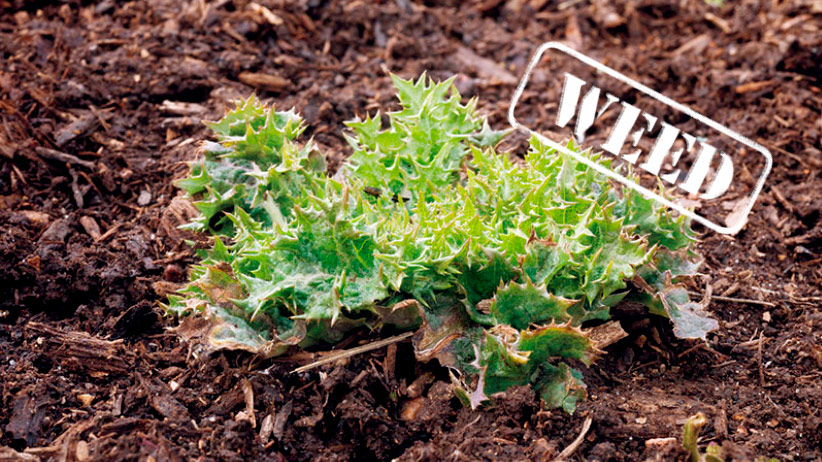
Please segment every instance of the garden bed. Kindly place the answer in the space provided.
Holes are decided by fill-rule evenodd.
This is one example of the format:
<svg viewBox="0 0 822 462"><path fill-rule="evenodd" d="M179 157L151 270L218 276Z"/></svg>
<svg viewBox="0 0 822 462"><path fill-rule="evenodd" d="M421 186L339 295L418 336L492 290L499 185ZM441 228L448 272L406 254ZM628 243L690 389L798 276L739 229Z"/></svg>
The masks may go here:
<svg viewBox="0 0 822 462"><path fill-rule="evenodd" d="M0 353L0 461L24 456L44 460L552 460L578 437L587 418L593 422L570 460L633 461L654 453L647 440L680 436L686 417L702 411L709 419L702 439L726 445L733 461L764 454L784 460L816 460L822 457L822 292L822 90L822 5L818 2L728 2L724 6L657 0L606 2L483 1L479 2L253 2L237 1L31 2L0 0ZM294 353L265 361L243 352L204 354L193 330L170 332L179 322L163 316L158 303L183 280L195 258L186 240L199 238L176 228L193 216L171 181L184 176L200 142L210 136L201 121L218 119L232 102L253 92L282 109L296 108L334 171L351 151L339 131L343 121L397 105L388 71L410 79L426 71L437 80L459 74L455 83L464 96L478 96L493 128L505 128L509 100L534 48L547 40L560 40L770 148L775 167L745 229L733 238L705 231L698 248L707 260L701 270L716 296L709 309L721 323L706 343L675 339L667 320L625 312L623 326L630 336L611 346L593 368L582 369L589 393L572 416L544 408L529 388L513 388L486 410L465 409L449 388L448 372L432 363L416 363L410 342L402 342L301 373L291 371L323 356L318 352ZM334 348L350 348L380 339L380 333L356 332ZM515 134L500 147L524 153L526 137ZM660 460L686 460L670 444Z"/></svg>

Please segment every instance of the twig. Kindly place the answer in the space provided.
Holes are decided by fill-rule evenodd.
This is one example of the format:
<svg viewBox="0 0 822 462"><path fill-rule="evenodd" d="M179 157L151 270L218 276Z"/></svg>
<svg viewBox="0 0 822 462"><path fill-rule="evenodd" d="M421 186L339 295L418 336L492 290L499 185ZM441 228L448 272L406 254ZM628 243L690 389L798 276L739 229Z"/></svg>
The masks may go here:
<svg viewBox="0 0 822 462"><path fill-rule="evenodd" d="M726 355L719 352L713 349L706 343L699 343L686 350L678 355L677 358L680 359L685 356L699 349L709 352L715 355L720 359L727 362L730 358Z"/></svg>
<svg viewBox="0 0 822 462"><path fill-rule="evenodd" d="M759 378L760 387L764 388L764 370L762 362L762 356L763 332L760 332L759 340L758 345L757 355Z"/></svg>
<svg viewBox="0 0 822 462"><path fill-rule="evenodd" d="M558 5L557 8L558 11L562 11L582 2L583 0L566 0Z"/></svg>
<svg viewBox="0 0 822 462"><path fill-rule="evenodd" d="M580 433L575 440L562 451L557 458L554 459L554 462L563 462L573 454L583 441L585 436L589 430L593 420L591 416L588 416L584 422Z"/></svg>
<svg viewBox="0 0 822 462"><path fill-rule="evenodd" d="M774 303L760 300L751 299L722 296L711 296L712 300L728 302L741 303L753 305L757 305L770 307L774 307L778 306ZM689 295L697 297L701 297L703 295L696 292L688 291Z"/></svg>
<svg viewBox="0 0 822 462"><path fill-rule="evenodd" d="M635 367L633 367L633 365L629 368L628 373L632 373L649 366L659 363L659 361L658 360L654 360L649 362L641 364Z"/></svg>
<svg viewBox="0 0 822 462"><path fill-rule="evenodd" d="M43 147L35 147L35 152L40 156L47 159L66 163L79 165L92 170L94 169L94 164L93 162L81 159L73 155L52 149Z"/></svg>
<svg viewBox="0 0 822 462"><path fill-rule="evenodd" d="M402 334L350 349L341 351L337 353L331 354L321 359L307 365L299 367L293 370L292 373L301 373L324 364L330 363L342 359L347 358L373 350L378 349L391 344L397 343L414 335L413 331Z"/></svg>
<svg viewBox="0 0 822 462"><path fill-rule="evenodd" d="M779 302L790 303L806 303L804 304L822 302L822 296L809 296L805 297L801 296L797 296L790 293L788 293L788 298L778 300ZM754 286L751 287L751 288L762 293L778 296L780 292L772 290Z"/></svg>
<svg viewBox="0 0 822 462"><path fill-rule="evenodd" d="M818 372L817 372L797 377L796 380L799 381L803 381L820 377L822 377L822 371Z"/></svg>
<svg viewBox="0 0 822 462"><path fill-rule="evenodd" d="M254 409L254 394L252 386L247 378L243 378L241 382L241 386L243 393L246 406L246 411L245 409L246 416L251 425L252 428L256 428L256 419Z"/></svg>
<svg viewBox="0 0 822 462"><path fill-rule="evenodd" d="M737 362L736 360L730 360L719 364L713 365L712 368L716 368L714 369L720 368L733 364Z"/></svg>
<svg viewBox="0 0 822 462"><path fill-rule="evenodd" d="M777 146L769 143L762 138L758 138L757 141L766 146L767 148L772 149L795 160L802 165L807 166L809 165L809 162L813 166L818 167L822 166L822 162L810 156L804 159Z"/></svg>
<svg viewBox="0 0 822 462"><path fill-rule="evenodd" d="M83 195L79 188L78 181L78 176L76 172L73 168L69 168L69 173L72 179L71 184L71 188L76 205L80 209L84 208L84 200Z"/></svg>
<svg viewBox="0 0 822 462"><path fill-rule="evenodd" d="M754 347L760 348L759 347L762 343L770 340L770 338L764 338L764 339L760 336L759 338L740 343L734 346L731 351L734 352L740 349L746 349Z"/></svg>
<svg viewBox="0 0 822 462"><path fill-rule="evenodd" d="M792 204L787 200L775 184L770 187L775 199L790 213L794 213L794 208Z"/></svg>
<svg viewBox="0 0 822 462"><path fill-rule="evenodd" d="M123 224L122 222L118 222L118 223L111 227L104 233L97 238L95 238L95 242L101 242L105 240L116 232Z"/></svg>

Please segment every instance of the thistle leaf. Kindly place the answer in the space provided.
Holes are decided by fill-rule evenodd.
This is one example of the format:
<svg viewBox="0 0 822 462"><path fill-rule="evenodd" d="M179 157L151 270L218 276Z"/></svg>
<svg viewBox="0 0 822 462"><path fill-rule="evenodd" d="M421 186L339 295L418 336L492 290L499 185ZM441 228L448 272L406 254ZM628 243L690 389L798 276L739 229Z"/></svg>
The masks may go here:
<svg viewBox="0 0 822 462"><path fill-rule="evenodd" d="M583 382L581 373L564 363L560 363L556 366L547 363L542 367L542 371L534 384L534 388L549 408L560 408L569 414L573 414L576 409L577 402L583 399L587 396L586 388Z"/></svg>
<svg viewBox="0 0 822 462"><path fill-rule="evenodd" d="M490 306L490 312L497 322L509 325L519 330L523 330L534 324L562 323L570 319L567 309L577 301L555 296L547 292L544 286L538 287L529 281L524 284L511 283L498 288Z"/></svg>

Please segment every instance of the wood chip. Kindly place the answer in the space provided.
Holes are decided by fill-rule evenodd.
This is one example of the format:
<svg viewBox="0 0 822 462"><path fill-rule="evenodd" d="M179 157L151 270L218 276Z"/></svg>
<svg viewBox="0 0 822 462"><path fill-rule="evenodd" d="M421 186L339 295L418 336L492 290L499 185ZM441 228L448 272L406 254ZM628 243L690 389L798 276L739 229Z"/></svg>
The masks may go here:
<svg viewBox="0 0 822 462"><path fill-rule="evenodd" d="M137 378L141 386L145 391L150 406L161 415L171 421L187 421L191 419L187 409L182 403L172 396L170 388L156 378L144 378L138 373Z"/></svg>
<svg viewBox="0 0 822 462"><path fill-rule="evenodd" d="M386 383L390 385L394 383L395 379L396 358L397 348L397 344L389 344L386 350L386 354L385 358L383 362L383 367L385 378Z"/></svg>
<svg viewBox="0 0 822 462"><path fill-rule="evenodd" d="M248 6L248 9L254 13L258 14L264 18L268 23L275 26L281 26L284 22L280 17L273 13L270 9L255 2L251 2Z"/></svg>
<svg viewBox="0 0 822 462"><path fill-rule="evenodd" d="M169 114L180 116L194 116L201 115L207 112L207 108L201 104L193 103L164 100L159 107L160 111Z"/></svg>
<svg viewBox="0 0 822 462"><path fill-rule="evenodd" d="M517 83L518 79L513 74L491 59L485 58L477 54L472 50L461 45L451 57L458 63L460 68L465 68L477 74L479 78L484 80L491 84L499 84L512 85Z"/></svg>
<svg viewBox="0 0 822 462"><path fill-rule="evenodd" d="M41 460L38 456L31 454L17 452L17 451L11 448L4 446L0 446L0 462L40 462Z"/></svg>
<svg viewBox="0 0 822 462"><path fill-rule="evenodd" d="M290 417L293 407L293 402L289 400L277 414L275 418L273 427L272 431L272 435L279 440L284 434L285 426L289 417Z"/></svg>
<svg viewBox="0 0 822 462"><path fill-rule="evenodd" d="M772 185L770 189L773 194L774 198L790 213L794 213L794 208L790 201L787 200L780 190L776 185Z"/></svg>
<svg viewBox="0 0 822 462"><path fill-rule="evenodd" d="M29 322L24 329L30 333L40 335L45 340L44 349L49 355L51 359L63 367L72 371L90 373L114 373L123 374L132 370L133 357L128 351L124 349L121 341L109 341L91 335L85 332L64 332L48 325L36 322Z"/></svg>
<svg viewBox="0 0 822 462"><path fill-rule="evenodd" d="M256 428L256 419L254 409L254 395L253 388L247 378L243 378L241 382L246 408L245 412L248 417L251 424L252 428Z"/></svg>
<svg viewBox="0 0 822 462"><path fill-rule="evenodd" d="M263 419L261 423L259 436L262 443L267 444L272 434L274 426L274 420L275 418L273 414L267 414Z"/></svg>
<svg viewBox="0 0 822 462"><path fill-rule="evenodd" d="M407 387L406 392L407 396L411 398L415 398L419 397L423 394L425 387L434 381L435 377L431 372L426 372L419 376Z"/></svg>
<svg viewBox="0 0 822 462"><path fill-rule="evenodd" d="M84 197L83 193L80 189L79 185L77 172L74 169L70 168L69 173L72 180L70 185L72 191L73 197L78 208L80 209L84 208Z"/></svg>
<svg viewBox="0 0 822 462"><path fill-rule="evenodd" d="M97 242L101 242L105 240L115 234L119 229L119 228L123 226L124 222L118 222L118 223L111 227L97 239L94 240Z"/></svg>
<svg viewBox="0 0 822 462"><path fill-rule="evenodd" d="M723 219L727 227L735 227L741 225L744 227L748 220L747 207L750 201L748 198L743 198L736 201L726 203L727 205L732 207L730 213Z"/></svg>
<svg viewBox="0 0 822 462"><path fill-rule="evenodd" d="M51 220L50 215L44 212L29 210L24 210L16 212L20 215L24 216L28 221L32 223L40 226L44 226L48 224Z"/></svg>
<svg viewBox="0 0 822 462"><path fill-rule="evenodd" d="M59 147L78 137L86 135L98 126L98 119L96 115L89 111L69 124L57 131L55 138L55 144Z"/></svg>
<svg viewBox="0 0 822 462"><path fill-rule="evenodd" d="M47 392L42 385L29 385L20 390L13 398L9 397L7 403L4 407L4 411L8 417L8 422L4 427L5 435L12 440L19 440L30 446L40 439L42 435L43 425L47 409L55 403L47 396Z"/></svg>
<svg viewBox="0 0 822 462"><path fill-rule="evenodd" d="M400 415L401 419L408 422L416 420L417 415L423 407L426 402L426 399L422 397L418 397L408 401L404 404Z"/></svg>
<svg viewBox="0 0 822 462"><path fill-rule="evenodd" d="M812 18L810 15L805 14L801 14L787 20L780 26L780 30L785 31L795 29L799 26L804 22Z"/></svg>
<svg viewBox="0 0 822 462"><path fill-rule="evenodd" d="M92 217L88 216L84 216L79 219L79 221L83 228L89 236L96 240L100 238L101 234L100 228L96 221Z"/></svg>
<svg viewBox="0 0 822 462"><path fill-rule="evenodd" d="M628 336L628 335L622 328L618 321L610 321L606 323L592 328L589 332L589 337L596 348L601 350L611 345Z"/></svg>
<svg viewBox="0 0 822 462"><path fill-rule="evenodd" d="M565 32L565 37L567 42L570 47L576 50L582 50L584 45L583 38L577 13L572 13L569 17L566 23Z"/></svg>
<svg viewBox="0 0 822 462"><path fill-rule="evenodd" d="M72 229L70 225L70 220L66 218L62 218L53 221L43 233L40 237L39 242L64 242L67 236L72 233Z"/></svg>
<svg viewBox="0 0 822 462"><path fill-rule="evenodd" d="M688 53L692 55L698 55L703 53L711 43L711 39L709 35L703 34L693 38L672 52L671 55L673 57Z"/></svg>
<svg viewBox="0 0 822 462"><path fill-rule="evenodd" d="M750 82L736 86L735 91L737 94L741 94L759 91L767 87L774 85L777 82L774 80L766 80L768 81Z"/></svg>
<svg viewBox="0 0 822 462"><path fill-rule="evenodd" d="M238 77L241 82L252 87L262 90L274 92L280 92L286 89L290 86L290 82L286 79L276 75L260 73L246 72L242 72Z"/></svg>
<svg viewBox="0 0 822 462"><path fill-rule="evenodd" d="M29 22L30 18L30 17L27 11L18 11L13 16L18 26L22 26Z"/></svg>
<svg viewBox="0 0 822 462"><path fill-rule="evenodd" d="M713 24L719 28L723 33L727 34L731 32L731 29L727 21L710 12L706 12L704 16L705 19Z"/></svg>

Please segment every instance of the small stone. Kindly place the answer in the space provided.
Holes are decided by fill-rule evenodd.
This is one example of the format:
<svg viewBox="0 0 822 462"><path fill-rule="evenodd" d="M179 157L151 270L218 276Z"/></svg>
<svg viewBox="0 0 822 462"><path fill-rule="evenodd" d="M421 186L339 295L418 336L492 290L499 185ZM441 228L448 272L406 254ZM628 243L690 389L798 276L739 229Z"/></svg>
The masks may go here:
<svg viewBox="0 0 822 462"><path fill-rule="evenodd" d="M96 240L101 236L101 231L99 226L96 221L92 217L88 216L84 216L79 219L80 223L86 232L89 236Z"/></svg>
<svg viewBox="0 0 822 462"><path fill-rule="evenodd" d="M151 201L152 197L151 192L147 190L142 190L139 195L137 202L139 206L144 206L148 205Z"/></svg>

